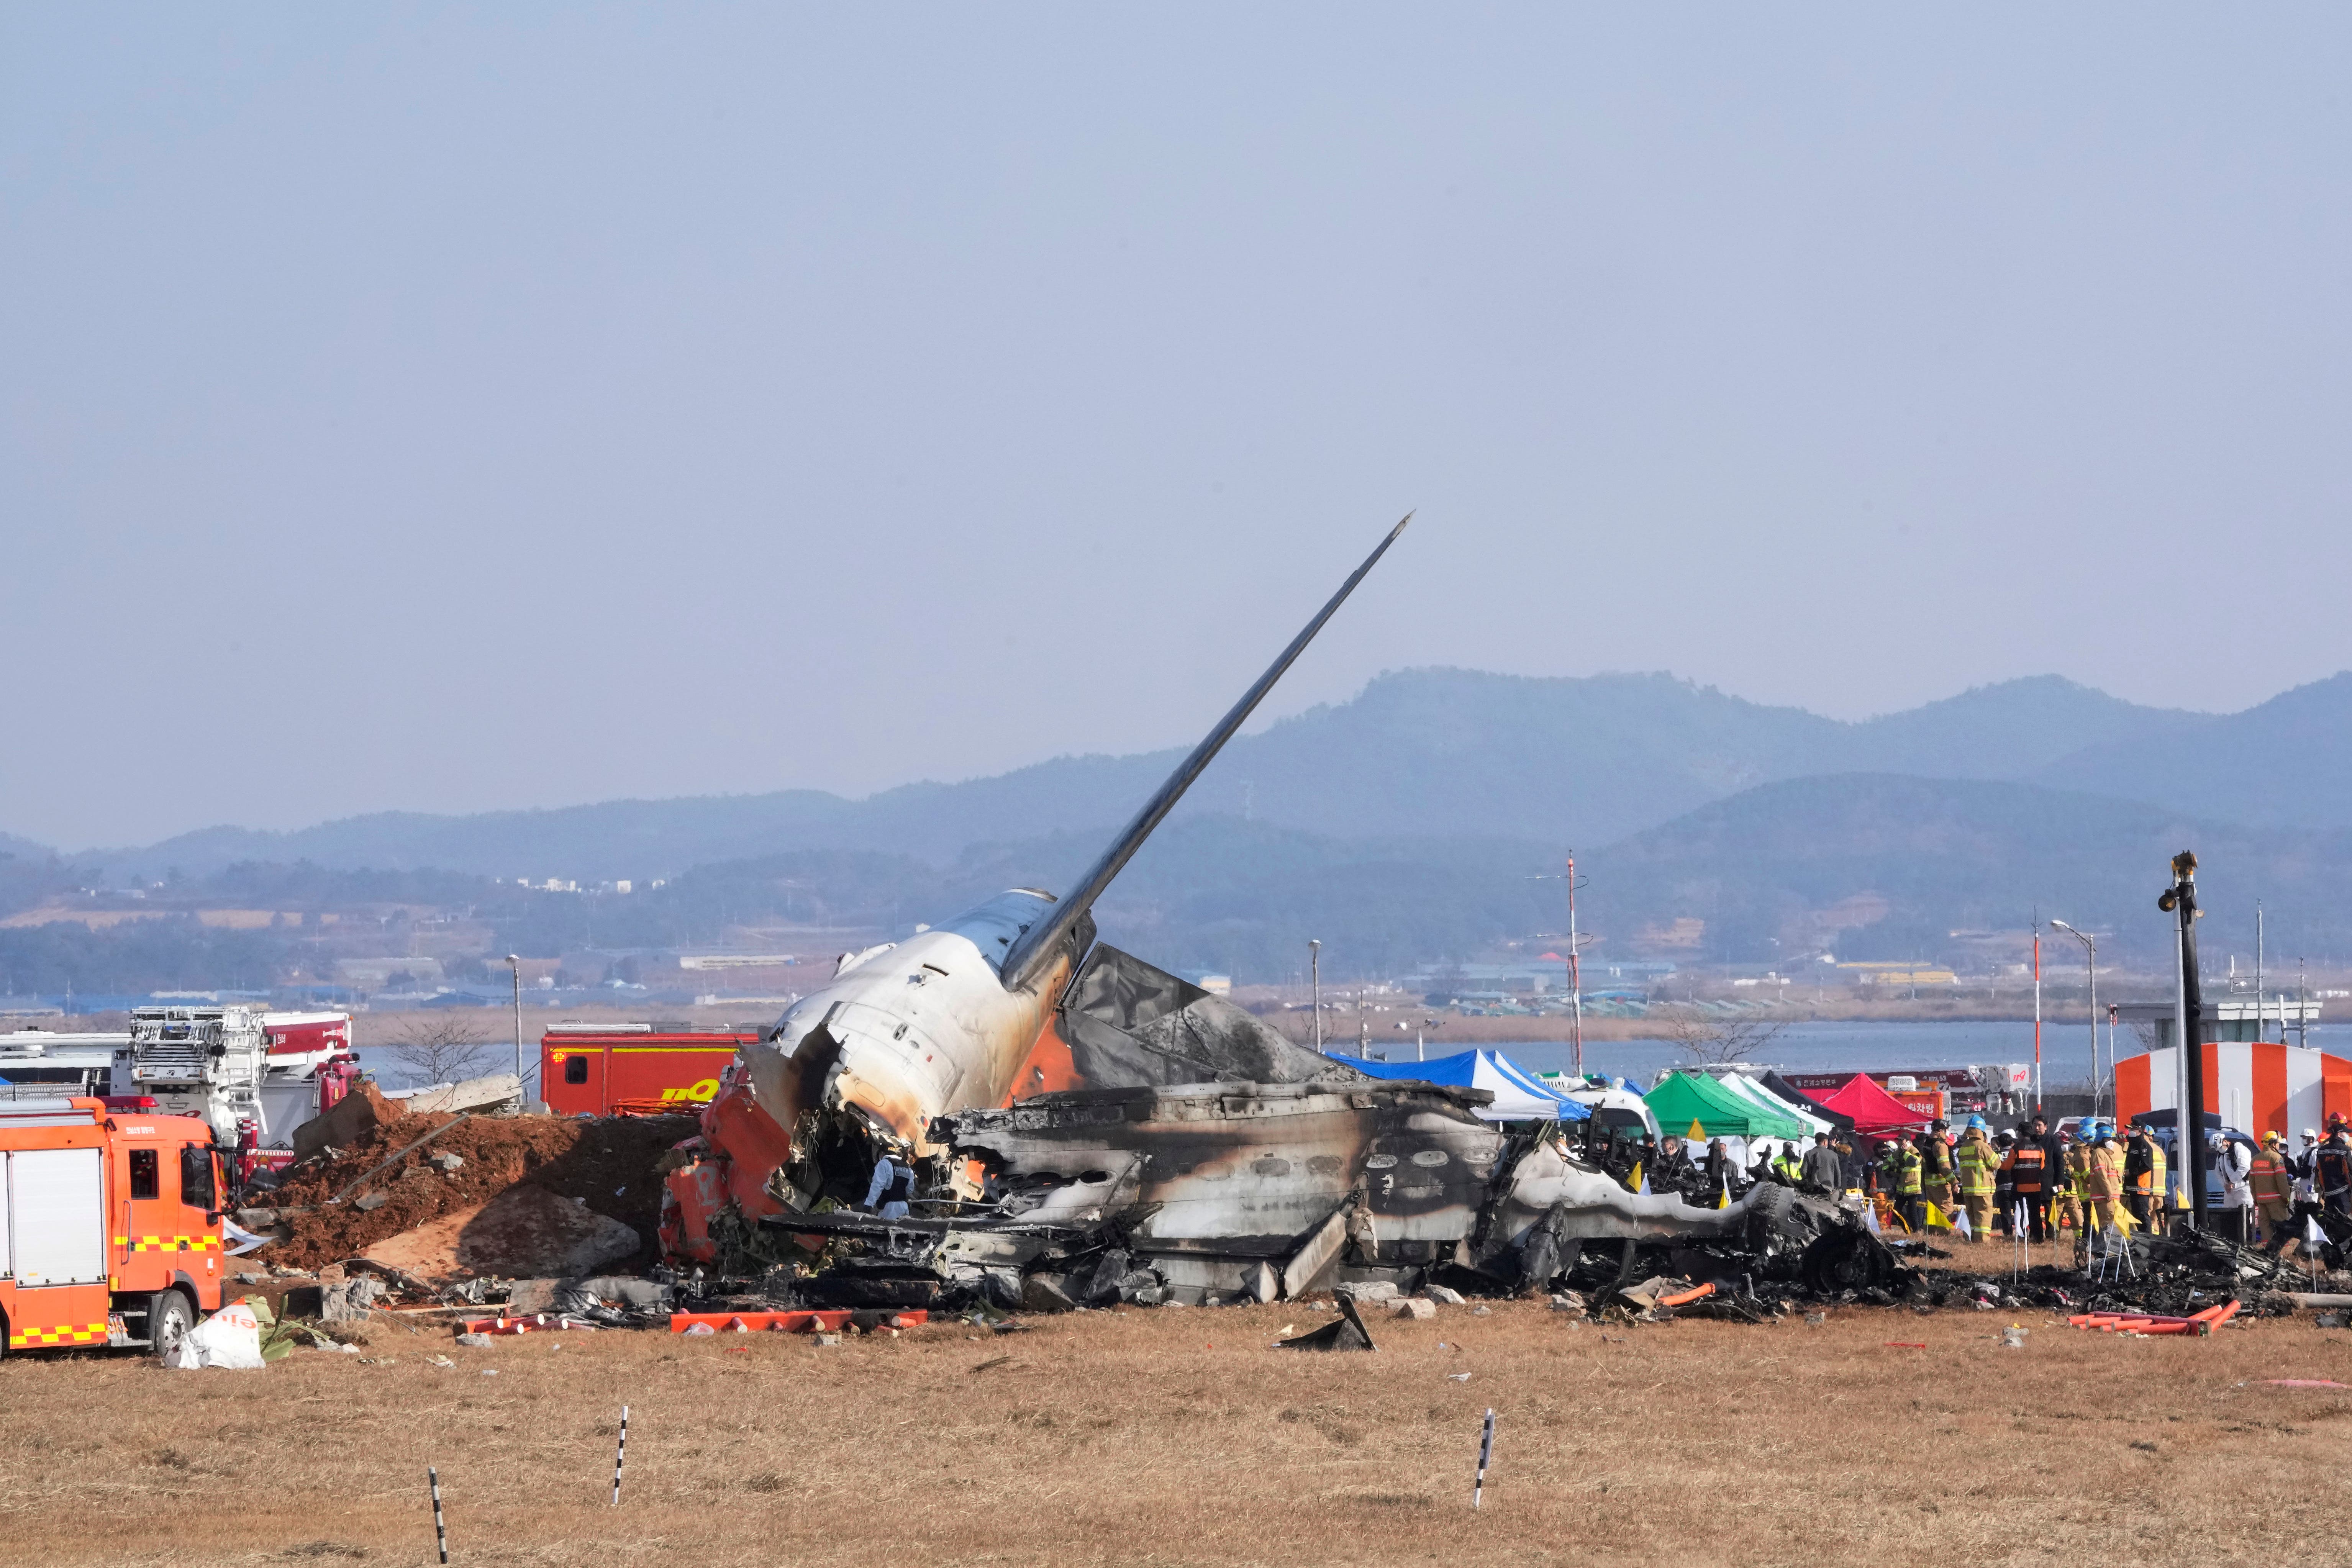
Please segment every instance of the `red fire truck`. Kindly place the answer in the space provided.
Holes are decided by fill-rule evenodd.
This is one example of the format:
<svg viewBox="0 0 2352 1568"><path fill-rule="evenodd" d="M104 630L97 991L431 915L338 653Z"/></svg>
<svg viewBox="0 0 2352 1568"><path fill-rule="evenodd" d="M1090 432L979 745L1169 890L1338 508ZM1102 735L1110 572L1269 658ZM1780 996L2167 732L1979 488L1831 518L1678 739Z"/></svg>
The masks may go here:
<svg viewBox="0 0 2352 1568"><path fill-rule="evenodd" d="M557 1115L645 1114L696 1109L715 1098L721 1072L734 1060L739 1047L758 1041L763 1027L746 1024L720 1029L698 1029L684 1024L613 1024L565 1023L552 1026L541 1037L541 1097Z"/></svg>
<svg viewBox="0 0 2352 1568"><path fill-rule="evenodd" d="M110 1113L100 1099L78 1097L0 1102L0 1312L6 1351L114 1345L167 1348L205 1313L222 1305L222 1206L227 1177L210 1126L200 1118Z"/></svg>

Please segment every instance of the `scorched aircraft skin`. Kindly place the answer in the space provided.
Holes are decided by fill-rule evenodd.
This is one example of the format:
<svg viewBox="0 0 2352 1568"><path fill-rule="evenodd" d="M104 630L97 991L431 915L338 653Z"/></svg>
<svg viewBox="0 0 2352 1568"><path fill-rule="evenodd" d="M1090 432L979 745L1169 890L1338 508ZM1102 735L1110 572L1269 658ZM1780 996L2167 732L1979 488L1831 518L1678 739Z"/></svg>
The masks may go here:
<svg viewBox="0 0 2352 1568"><path fill-rule="evenodd" d="M703 1119L701 1135L677 1152L665 1195L660 1238L670 1258L696 1264L720 1263L740 1248L759 1219L805 1208L822 1195L862 1199L866 1174L885 1152L918 1163L939 1184L977 1192L926 1134L933 1118L974 1107L1001 1106L1024 1094L1077 1086L1068 1049L1051 1030L1055 1012L1093 940L1092 903L1405 528L1401 521L1141 810L1073 891L1061 899L1035 889L1012 889L951 921L904 942L845 958L833 984L794 1003L763 1041L744 1049Z"/></svg>

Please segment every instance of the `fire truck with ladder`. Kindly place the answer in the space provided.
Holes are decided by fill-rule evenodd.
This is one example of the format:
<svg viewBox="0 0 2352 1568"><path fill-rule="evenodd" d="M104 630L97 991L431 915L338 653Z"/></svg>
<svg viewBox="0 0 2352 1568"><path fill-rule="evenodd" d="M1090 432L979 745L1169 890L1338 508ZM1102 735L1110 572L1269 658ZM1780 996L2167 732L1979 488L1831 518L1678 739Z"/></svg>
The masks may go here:
<svg viewBox="0 0 2352 1568"><path fill-rule="evenodd" d="M97 1097L0 1100L0 1354L26 1350L140 1346L164 1352L205 1313L219 1309L223 1295L223 1215L228 1175L209 1123L196 1118L111 1110Z"/></svg>
<svg viewBox="0 0 2352 1568"><path fill-rule="evenodd" d="M224 1148L233 1151L241 1184L260 1167L280 1165L292 1160L292 1130L338 1103L359 1076L358 1059L351 1048L351 1021L348 1014L265 1012L232 1005L164 1006L133 1008L128 1044L115 1058L106 1103L114 1110L198 1118L211 1126Z"/></svg>

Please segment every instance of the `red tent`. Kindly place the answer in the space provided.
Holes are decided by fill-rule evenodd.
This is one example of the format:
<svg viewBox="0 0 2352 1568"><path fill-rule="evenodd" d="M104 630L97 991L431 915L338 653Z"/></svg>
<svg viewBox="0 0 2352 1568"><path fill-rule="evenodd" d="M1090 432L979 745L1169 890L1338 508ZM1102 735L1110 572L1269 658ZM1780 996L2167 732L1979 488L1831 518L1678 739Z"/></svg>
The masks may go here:
<svg viewBox="0 0 2352 1568"><path fill-rule="evenodd" d="M1821 1097L1809 1096L1823 1108L1853 1119L1857 1134L1873 1139L1904 1129L1925 1127L1929 1118L1897 1100L1866 1075L1857 1073L1837 1089Z"/></svg>

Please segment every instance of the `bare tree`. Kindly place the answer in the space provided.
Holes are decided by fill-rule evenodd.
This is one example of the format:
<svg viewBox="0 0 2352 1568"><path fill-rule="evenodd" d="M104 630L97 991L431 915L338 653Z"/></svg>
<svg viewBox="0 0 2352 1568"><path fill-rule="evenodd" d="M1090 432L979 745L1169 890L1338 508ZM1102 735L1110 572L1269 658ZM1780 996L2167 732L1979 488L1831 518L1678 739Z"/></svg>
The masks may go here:
<svg viewBox="0 0 2352 1568"><path fill-rule="evenodd" d="M397 1065L413 1085L421 1087L457 1081L482 1074L493 1064L493 1048L472 1025L447 1014L425 1014L404 1024L394 1040L381 1048Z"/></svg>
<svg viewBox="0 0 2352 1568"><path fill-rule="evenodd" d="M1659 1026L1663 1037L1675 1047L1687 1063L1698 1066L1717 1066L1749 1060L1788 1028L1788 1022L1747 1015L1716 1013L1690 1004L1654 1008L1648 1016Z"/></svg>

